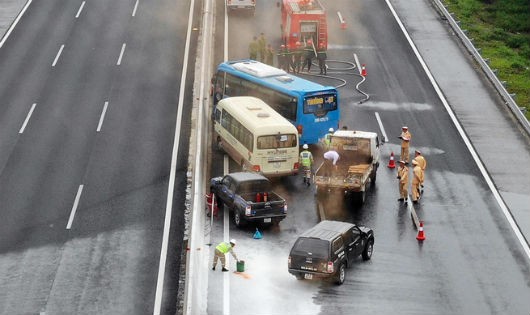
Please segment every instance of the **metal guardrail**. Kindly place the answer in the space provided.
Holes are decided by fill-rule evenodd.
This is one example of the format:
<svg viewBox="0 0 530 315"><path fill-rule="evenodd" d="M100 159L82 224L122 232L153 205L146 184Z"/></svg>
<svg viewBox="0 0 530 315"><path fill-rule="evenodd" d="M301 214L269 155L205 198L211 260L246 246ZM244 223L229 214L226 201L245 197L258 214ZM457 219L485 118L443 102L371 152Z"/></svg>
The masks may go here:
<svg viewBox="0 0 530 315"><path fill-rule="evenodd" d="M482 70L489 80L494 86L505 103L507 105L528 135L530 136L530 123L526 118L521 108L517 105L512 96L506 89L503 84L498 78L493 70L489 66L484 58L480 54L471 41L460 27L458 23L440 0L430 0L449 23L451 27L469 52L480 66Z"/></svg>

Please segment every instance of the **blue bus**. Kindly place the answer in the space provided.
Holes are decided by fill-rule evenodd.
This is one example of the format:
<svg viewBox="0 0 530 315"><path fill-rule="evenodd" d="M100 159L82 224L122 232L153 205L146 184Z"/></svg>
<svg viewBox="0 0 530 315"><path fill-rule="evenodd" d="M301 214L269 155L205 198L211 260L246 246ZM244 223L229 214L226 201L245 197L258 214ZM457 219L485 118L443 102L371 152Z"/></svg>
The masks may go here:
<svg viewBox="0 0 530 315"><path fill-rule="evenodd" d="M300 136L299 143L316 144L328 132L329 128L338 129L340 114L338 100L338 92L336 88L330 86L326 86L289 74L283 70L252 60L238 60L221 63L218 67L217 71L212 80L212 88L214 107L222 98L234 96L253 96L261 99L288 120L295 125Z"/></svg>

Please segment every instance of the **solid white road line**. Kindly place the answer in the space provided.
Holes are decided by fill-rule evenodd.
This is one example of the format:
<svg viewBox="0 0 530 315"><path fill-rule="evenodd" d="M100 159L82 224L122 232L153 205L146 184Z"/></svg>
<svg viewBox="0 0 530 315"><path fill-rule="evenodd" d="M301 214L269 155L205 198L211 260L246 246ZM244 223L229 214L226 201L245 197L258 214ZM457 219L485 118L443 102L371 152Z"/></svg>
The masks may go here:
<svg viewBox="0 0 530 315"><path fill-rule="evenodd" d="M380 116L378 112L375 112L375 115L381 131L382 135L384 138L384 142L388 142L388 138L385 130L381 120Z"/></svg>
<svg viewBox="0 0 530 315"><path fill-rule="evenodd" d="M104 105L100 118L99 123L97 128L97 132L100 132L107 109L108 105L108 101L107 100L104 104Z"/></svg>
<svg viewBox="0 0 530 315"><path fill-rule="evenodd" d="M356 65L360 75L361 75L362 72L360 71L362 71L360 63L357 55L354 52L354 57Z"/></svg>
<svg viewBox="0 0 530 315"><path fill-rule="evenodd" d="M19 129L19 134L21 134L23 133L30 118L37 104L35 102L31 107L25 120L20 130Z"/></svg>
<svg viewBox="0 0 530 315"><path fill-rule="evenodd" d="M432 85L447 111L452 121L471 154L480 171L485 179L493 195L500 207L503 213L519 241L523 250L530 260L530 248L508 208L505 204L481 160L471 143L464 130L435 80L418 50L397 14L389 0L385 0L393 15L401 29L428 77Z"/></svg>
<svg viewBox="0 0 530 315"><path fill-rule="evenodd" d="M132 14L133 17L135 17L137 9L139 2L139 0L137 0L134 7Z"/></svg>
<svg viewBox="0 0 530 315"><path fill-rule="evenodd" d="M122 58L126 47L126 43L123 43L119 57L117 63L117 65L121 65Z"/></svg>
<svg viewBox="0 0 530 315"><path fill-rule="evenodd" d="M163 232L157 282L155 296L153 315L160 315L161 311L166 262L169 243L169 234L171 226L172 209L176 172L177 156L178 156L180 137L180 132L182 128L182 117L185 88L187 73L187 68L189 57L191 30L194 13L194 4L195 0L190 1L190 11L188 15L188 26L184 51L183 66L181 74L178 105L172 154L169 180L166 206L165 213L164 228Z"/></svg>
<svg viewBox="0 0 530 315"><path fill-rule="evenodd" d="M73 206L71 212L66 228L67 229L71 229L71 228L76 211L79 203L80 197L82 193L84 185L80 185L77 192Z"/></svg>
<svg viewBox="0 0 530 315"><path fill-rule="evenodd" d="M79 18L80 14L82 11L84 7L85 3L85 2L84 0L81 4L79 9L75 17L76 19Z"/></svg>
<svg viewBox="0 0 530 315"><path fill-rule="evenodd" d="M223 279L223 315L230 315L230 283L229 272L225 272ZM224 222L223 229L224 233L223 234L223 241L229 241L230 237L229 230L229 211L224 211L223 224ZM223 162L224 162L223 170L223 174L229 174L229 158L225 153ZM230 270L230 259L229 255L226 255L226 265Z"/></svg>
<svg viewBox="0 0 530 315"><path fill-rule="evenodd" d="M55 66L64 48L64 43L60 48L52 64L52 67L56 67Z"/></svg>
<svg viewBox="0 0 530 315"><path fill-rule="evenodd" d="M0 42L0 48L2 48L2 47L21 18L24 14L27 9L32 2L32 0L28 0L23 8L18 15L15 20L11 25L3 37Z"/></svg>

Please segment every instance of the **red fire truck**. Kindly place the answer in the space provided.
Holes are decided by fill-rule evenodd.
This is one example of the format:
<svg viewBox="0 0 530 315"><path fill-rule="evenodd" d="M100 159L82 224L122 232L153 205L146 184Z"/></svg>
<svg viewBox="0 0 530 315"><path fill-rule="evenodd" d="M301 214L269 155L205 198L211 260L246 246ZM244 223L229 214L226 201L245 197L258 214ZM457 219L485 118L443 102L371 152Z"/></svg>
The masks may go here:
<svg viewBox="0 0 530 315"><path fill-rule="evenodd" d="M327 31L326 12L323 6L319 0L282 0L282 5L281 9L282 17L282 23L281 27L282 35L282 42L292 49L296 46L296 42L306 43L310 38L316 48L322 45L327 49Z"/></svg>

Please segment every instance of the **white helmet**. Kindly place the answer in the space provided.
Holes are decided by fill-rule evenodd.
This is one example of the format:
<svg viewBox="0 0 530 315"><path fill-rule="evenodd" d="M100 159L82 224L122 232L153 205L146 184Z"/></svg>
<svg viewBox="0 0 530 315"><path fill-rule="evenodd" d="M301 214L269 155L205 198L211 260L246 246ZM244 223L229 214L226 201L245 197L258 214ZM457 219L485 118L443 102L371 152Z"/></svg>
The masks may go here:
<svg viewBox="0 0 530 315"><path fill-rule="evenodd" d="M308 145L306 144L304 144L303 147L303 149L308 149Z"/></svg>
<svg viewBox="0 0 530 315"><path fill-rule="evenodd" d="M328 132L329 131L330 132L334 132L334 129L333 128L329 128Z"/></svg>
<svg viewBox="0 0 530 315"><path fill-rule="evenodd" d="M235 239L231 239L230 242L231 244L236 245L236 240Z"/></svg>

